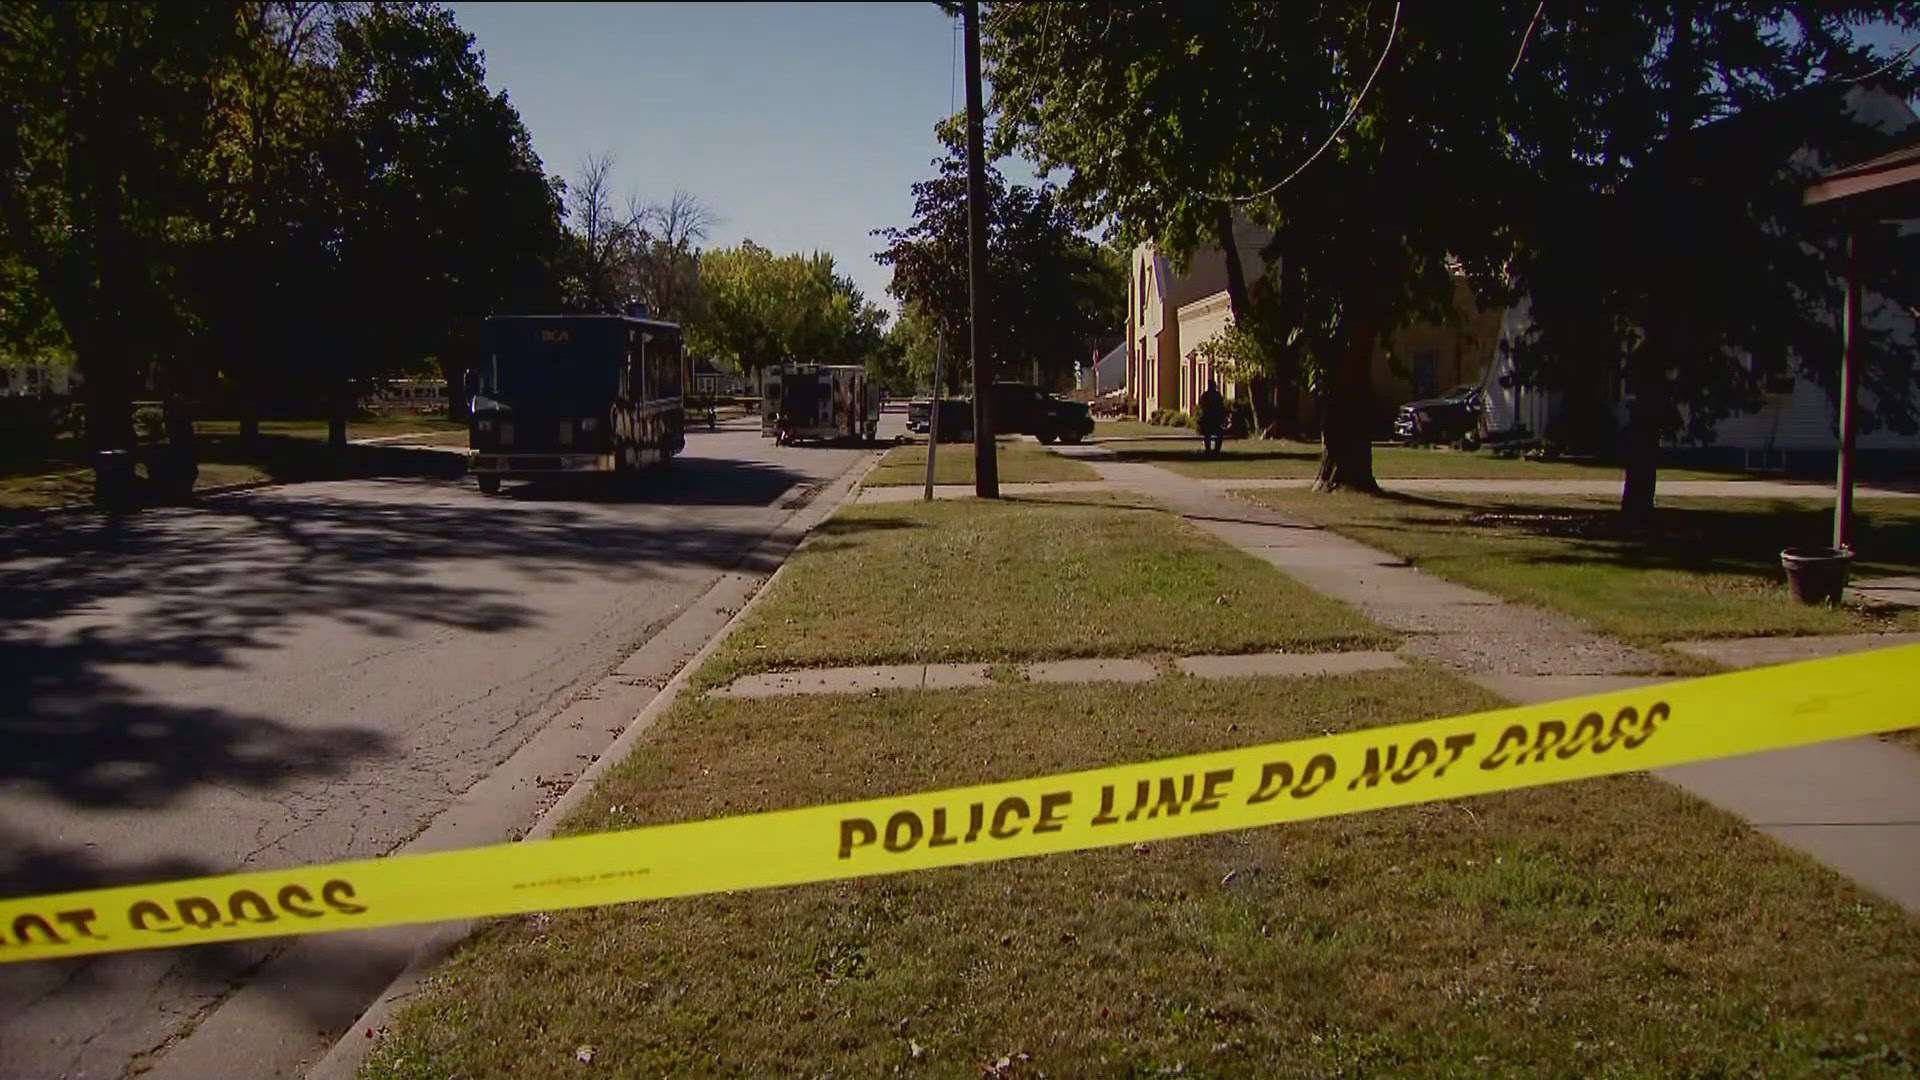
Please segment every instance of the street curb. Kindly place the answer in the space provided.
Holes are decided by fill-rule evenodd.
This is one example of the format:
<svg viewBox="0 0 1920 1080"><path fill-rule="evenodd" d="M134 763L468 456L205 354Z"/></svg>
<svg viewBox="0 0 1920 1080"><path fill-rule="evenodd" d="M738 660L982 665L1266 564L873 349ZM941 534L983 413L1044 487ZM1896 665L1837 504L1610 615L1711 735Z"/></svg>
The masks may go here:
<svg viewBox="0 0 1920 1080"><path fill-rule="evenodd" d="M750 596L682 666L527 832L524 839L549 839L561 824L588 796L603 775L626 758L651 727L677 700L705 661L770 593L796 555L810 543L819 524L843 507L855 503L866 475L884 454L870 451L863 463L858 461L830 483L823 496L845 483L835 497L814 499L758 541L740 560L744 564L760 554L774 554L785 548L776 569L751 589ZM430 927L401 972L305 1075L305 1080L353 1080L398 1008L418 992L432 972L487 922L477 918ZM707 604L717 592L737 584L731 571L684 608L683 618Z"/></svg>

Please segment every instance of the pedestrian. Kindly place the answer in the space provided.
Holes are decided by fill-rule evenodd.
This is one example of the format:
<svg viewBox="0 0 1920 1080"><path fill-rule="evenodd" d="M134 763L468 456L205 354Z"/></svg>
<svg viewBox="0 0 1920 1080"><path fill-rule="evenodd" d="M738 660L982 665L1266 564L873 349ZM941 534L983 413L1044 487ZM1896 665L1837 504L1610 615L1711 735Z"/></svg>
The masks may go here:
<svg viewBox="0 0 1920 1080"><path fill-rule="evenodd" d="M1198 404L1197 415L1197 425L1203 444L1203 453L1210 455L1219 453L1223 445L1226 423L1226 408L1224 400L1215 383L1210 381Z"/></svg>

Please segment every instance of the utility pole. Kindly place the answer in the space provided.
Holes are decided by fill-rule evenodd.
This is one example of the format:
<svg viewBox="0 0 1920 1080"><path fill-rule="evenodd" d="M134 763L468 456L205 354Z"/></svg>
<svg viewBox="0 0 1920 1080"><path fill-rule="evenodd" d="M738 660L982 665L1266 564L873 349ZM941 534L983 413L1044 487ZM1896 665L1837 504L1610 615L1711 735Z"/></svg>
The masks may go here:
<svg viewBox="0 0 1920 1080"><path fill-rule="evenodd" d="M934 500L935 462L939 437L939 423L943 394L944 366L944 334L936 334L936 361L930 406L924 501Z"/></svg>
<svg viewBox="0 0 1920 1080"><path fill-rule="evenodd" d="M963 25L966 81L970 314L974 399L975 471L976 497L999 498L991 393L992 371L989 326L988 230L983 145L983 111L979 54L978 1L964 0Z"/></svg>

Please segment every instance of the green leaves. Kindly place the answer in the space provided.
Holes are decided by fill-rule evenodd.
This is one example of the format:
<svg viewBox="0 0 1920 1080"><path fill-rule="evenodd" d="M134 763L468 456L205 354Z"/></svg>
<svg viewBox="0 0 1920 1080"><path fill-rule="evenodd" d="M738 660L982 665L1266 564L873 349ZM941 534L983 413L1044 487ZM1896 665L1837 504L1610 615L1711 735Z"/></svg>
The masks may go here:
<svg viewBox="0 0 1920 1080"><path fill-rule="evenodd" d="M692 327L695 349L716 355L750 371L778 362L863 363L882 349L884 312L865 300L851 280L837 272L832 256L826 253L777 255L749 240L734 248L706 251L700 256L700 279L708 302L708 315Z"/></svg>
<svg viewBox="0 0 1920 1080"><path fill-rule="evenodd" d="M988 245L995 368L1008 377L1026 378L1036 365L1047 382L1063 378L1124 321L1124 261L1079 234L1073 217L1051 184L1035 188L1007 184L997 170L987 168ZM939 175L914 185L915 213L911 226L875 230L889 245L875 260L894 269L889 291L944 345L951 372L963 371L970 362L966 161L953 127L942 127L949 154L935 162Z"/></svg>

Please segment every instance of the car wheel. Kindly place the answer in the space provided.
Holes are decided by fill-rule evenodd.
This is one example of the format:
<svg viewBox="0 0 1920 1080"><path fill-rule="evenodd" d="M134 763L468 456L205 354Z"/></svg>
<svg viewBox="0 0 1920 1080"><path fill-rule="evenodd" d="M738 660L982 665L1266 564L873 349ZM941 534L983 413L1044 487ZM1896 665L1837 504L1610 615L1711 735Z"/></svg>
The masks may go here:
<svg viewBox="0 0 1920 1080"><path fill-rule="evenodd" d="M477 478L479 489L485 495L497 495L501 488L501 477L497 475L482 475Z"/></svg>
<svg viewBox="0 0 1920 1080"><path fill-rule="evenodd" d="M1056 440L1057 436L1055 432L1049 431L1038 433L1036 437L1041 444L1046 445L1052 445Z"/></svg>
<svg viewBox="0 0 1920 1080"><path fill-rule="evenodd" d="M1085 433L1066 433L1061 436L1061 439L1064 443L1077 445L1081 443L1085 437Z"/></svg>

